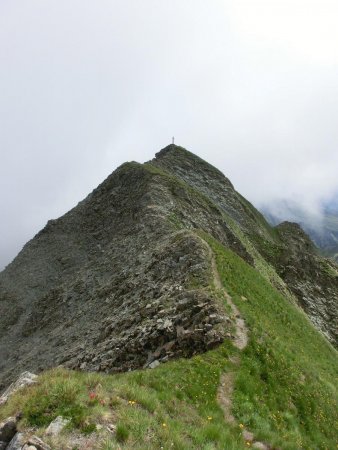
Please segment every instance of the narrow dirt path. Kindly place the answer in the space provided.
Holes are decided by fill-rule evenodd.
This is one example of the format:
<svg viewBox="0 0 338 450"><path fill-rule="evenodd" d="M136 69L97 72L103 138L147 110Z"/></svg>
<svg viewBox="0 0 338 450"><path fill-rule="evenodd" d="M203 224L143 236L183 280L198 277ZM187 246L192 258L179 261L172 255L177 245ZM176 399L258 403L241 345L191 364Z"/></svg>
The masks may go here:
<svg viewBox="0 0 338 450"><path fill-rule="evenodd" d="M233 343L239 350L243 350L246 346L248 341L248 332L244 321L241 317L238 309L233 302L231 297L224 288L218 271L214 253L208 244L210 254L211 268L213 276L214 285L216 289L222 291L227 303L230 307L235 324L235 337ZM218 402L222 408L224 414L224 418L227 423L234 424L236 423L234 416L232 414L232 397L234 386L235 373L229 372L221 375L220 382L217 393L217 398ZM239 366L240 359L236 358L234 362Z"/></svg>
<svg viewBox="0 0 338 450"><path fill-rule="evenodd" d="M224 288L218 271L214 252L207 243L210 253L211 267L215 289L221 290L226 299L227 303L230 307L235 324L235 337L233 343L235 347L242 351L248 345L248 330L244 320L241 316L239 310L233 302L231 297ZM236 424L236 420L232 413L232 398L234 387L235 372L229 372L221 375L220 382L217 393L217 400L223 411L225 421L230 424L234 425ZM255 440L253 433L243 428L242 431L242 435L247 444L255 448L263 450L270 450L272 447L265 443ZM233 357L233 362L237 367L240 363L240 357Z"/></svg>
<svg viewBox="0 0 338 450"><path fill-rule="evenodd" d="M244 320L241 316L239 310L233 302L231 297L226 291L223 286L217 267L216 263L215 256L211 248L209 247L210 251L211 261L211 267L213 275L215 288L222 291L225 296L227 302L231 309L233 317L235 321L235 333L234 346L241 350L245 348L248 342L248 331Z"/></svg>
<svg viewBox="0 0 338 450"><path fill-rule="evenodd" d="M233 372L229 372L221 375L220 383L218 389L217 394L217 398L218 402L222 409L224 414L224 418L227 423L234 424L237 422L232 414L232 397L234 385L234 378L235 374Z"/></svg>

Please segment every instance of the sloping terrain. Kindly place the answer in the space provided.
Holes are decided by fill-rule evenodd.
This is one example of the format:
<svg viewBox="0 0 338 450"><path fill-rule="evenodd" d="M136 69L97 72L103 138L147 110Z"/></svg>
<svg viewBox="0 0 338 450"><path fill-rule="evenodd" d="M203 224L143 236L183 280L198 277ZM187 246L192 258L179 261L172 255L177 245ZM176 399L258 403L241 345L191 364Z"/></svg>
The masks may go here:
<svg viewBox="0 0 338 450"><path fill-rule="evenodd" d="M60 369L44 372L36 385L14 395L4 407L0 408L0 419L22 412L21 431L32 427L53 449L63 450L75 448L108 450L115 449L217 449L242 450L255 445L258 441L265 445L257 448L292 450L330 450L336 446L337 400L337 380L338 368L336 352L314 328L299 309L287 300L261 275L233 252L220 244L208 235L200 234L210 245L216 261L220 280L245 319L249 334L249 341L244 350L240 350L227 339L215 349L188 359L180 359L162 364L154 370L139 370L117 375L106 375ZM56 438L45 436L45 427L59 415L70 418L72 427ZM219 401L217 394L219 388L233 396ZM231 411L232 421L224 413L224 400ZM226 308L227 303L220 291L215 291ZM223 380L230 380L231 385L222 386ZM214 282L210 271L210 285Z"/></svg>
<svg viewBox="0 0 338 450"><path fill-rule="evenodd" d="M261 246L261 253L274 267L276 271L285 282L290 290L295 296L299 305L303 308L311 320L333 344L337 346L338 330L338 317L337 310L338 298L337 291L338 269L336 264L332 261L321 257L312 242L299 225L293 223L285 222L278 225L275 229L282 244L278 243Z"/></svg>
<svg viewBox="0 0 338 450"><path fill-rule="evenodd" d="M157 154L155 159L145 164L126 163L114 172L82 202L60 219L51 222L28 243L16 258L0 275L0 383L3 388L23 370L37 372L61 365L63 369L44 373L38 385L14 396L0 412L1 417L23 410L24 424L41 428L58 415L70 416L75 428L86 430L88 424L105 424L108 419L121 429L104 446L101 439L95 448L192 448L241 448L260 443L268 448L332 448L334 441L335 400L336 352L327 340L336 344L338 282L337 265L318 255L311 242L298 226L288 223L272 228L255 208L235 191L229 180L218 170L184 149L170 145ZM233 424L226 424L221 406L216 402L220 376L230 372L233 385L223 391L233 395L227 404L232 405ZM66 371L66 369L112 373L133 370L130 374L107 376ZM255 436L244 443L242 437L247 430ZM134 369L161 366L151 372Z"/></svg>

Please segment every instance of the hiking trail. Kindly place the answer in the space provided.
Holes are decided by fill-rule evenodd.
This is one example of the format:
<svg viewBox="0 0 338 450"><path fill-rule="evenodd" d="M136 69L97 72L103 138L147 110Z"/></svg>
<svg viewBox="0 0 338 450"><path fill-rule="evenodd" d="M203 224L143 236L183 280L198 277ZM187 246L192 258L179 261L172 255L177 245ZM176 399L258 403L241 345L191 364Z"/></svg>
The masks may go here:
<svg viewBox="0 0 338 450"><path fill-rule="evenodd" d="M231 317L234 321L235 327L233 345L241 351L245 349L248 343L248 328L237 307L229 294L225 289L222 283L217 267L215 255L211 247L207 244L209 249L211 265L211 269L213 277L214 287L218 290L222 292L231 310ZM217 400L223 411L225 421L230 424L234 425L236 424L236 420L232 413L232 399L234 387L235 372L228 372L221 375L220 382L217 393ZM265 443L255 440L254 434L244 428L243 427L242 432L243 438L247 444L257 449L266 450L272 449L272 447ZM240 365L240 358L236 356L232 360L236 367Z"/></svg>

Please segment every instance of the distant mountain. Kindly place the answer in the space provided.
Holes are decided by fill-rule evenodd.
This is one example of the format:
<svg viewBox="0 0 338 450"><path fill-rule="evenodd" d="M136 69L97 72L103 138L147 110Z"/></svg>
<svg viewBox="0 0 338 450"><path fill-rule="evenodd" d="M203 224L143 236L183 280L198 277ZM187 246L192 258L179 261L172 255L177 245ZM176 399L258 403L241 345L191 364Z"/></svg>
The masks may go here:
<svg viewBox="0 0 338 450"><path fill-rule="evenodd" d="M321 214L316 214L305 211L298 203L290 201L281 201L277 204L266 206L260 209L268 221L274 226L286 220L298 223L311 238L316 245L321 251L323 255L330 257L338 261L338 196L337 196L329 202L323 203Z"/></svg>

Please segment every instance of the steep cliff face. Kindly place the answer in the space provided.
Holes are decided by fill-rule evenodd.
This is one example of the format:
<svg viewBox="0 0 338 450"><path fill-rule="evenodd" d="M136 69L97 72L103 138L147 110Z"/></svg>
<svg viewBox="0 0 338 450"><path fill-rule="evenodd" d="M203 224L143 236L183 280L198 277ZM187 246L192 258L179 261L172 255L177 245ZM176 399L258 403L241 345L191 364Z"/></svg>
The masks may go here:
<svg viewBox="0 0 338 450"><path fill-rule="evenodd" d="M50 221L23 249L15 259L0 275L0 388L22 370L36 371L62 364L67 367L112 372L147 366L155 360L163 361L178 356L189 356L210 349L231 336L231 319L214 295L209 248L196 231L202 230L236 253L249 264L259 270L263 262L273 273L276 268L277 288L290 290L313 321L330 339L334 340L333 322L338 290L336 267L318 256L308 247L302 246L292 227L271 228L259 213L235 191L229 180L218 170L184 149L171 145L159 152L154 160L144 164L126 163L114 172L84 200L60 219Z"/></svg>

